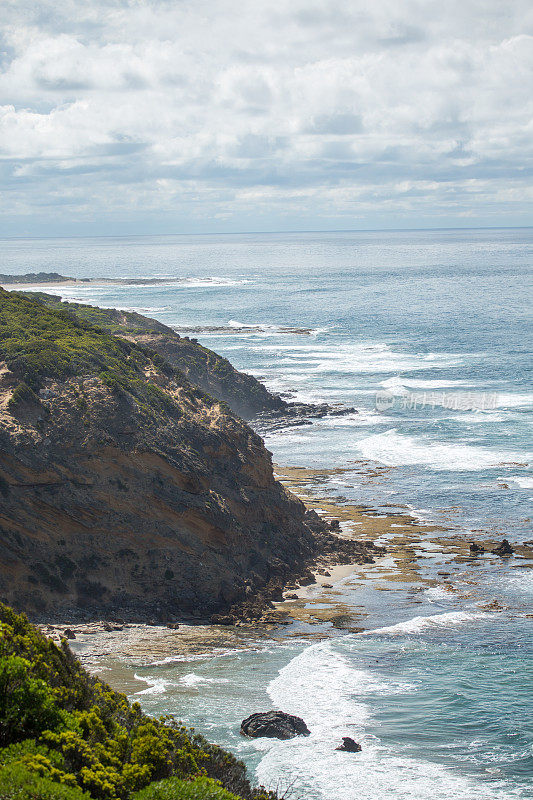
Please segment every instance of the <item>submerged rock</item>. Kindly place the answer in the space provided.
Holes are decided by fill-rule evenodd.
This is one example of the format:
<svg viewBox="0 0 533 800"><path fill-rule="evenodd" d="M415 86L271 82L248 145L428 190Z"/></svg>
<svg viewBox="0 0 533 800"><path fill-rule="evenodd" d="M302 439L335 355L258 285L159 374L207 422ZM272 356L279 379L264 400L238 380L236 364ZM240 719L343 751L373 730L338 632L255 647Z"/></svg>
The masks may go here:
<svg viewBox="0 0 533 800"><path fill-rule="evenodd" d="M290 739L300 735L307 736L311 734L305 723L301 718L281 711L271 711L269 712L260 712L252 714L241 723L241 734L253 738L265 737L283 739Z"/></svg>
<svg viewBox="0 0 533 800"><path fill-rule="evenodd" d="M362 749L361 745L354 740L350 737L343 737L343 741L341 745L334 749L338 751L353 752L360 752Z"/></svg>
<svg viewBox="0 0 533 800"><path fill-rule="evenodd" d="M504 539L496 548L491 551L494 554L501 556L508 556L513 555L514 551L507 539Z"/></svg>
<svg viewBox="0 0 533 800"><path fill-rule="evenodd" d="M485 552L485 548L475 542L471 542L470 545L470 553L475 554L481 554Z"/></svg>

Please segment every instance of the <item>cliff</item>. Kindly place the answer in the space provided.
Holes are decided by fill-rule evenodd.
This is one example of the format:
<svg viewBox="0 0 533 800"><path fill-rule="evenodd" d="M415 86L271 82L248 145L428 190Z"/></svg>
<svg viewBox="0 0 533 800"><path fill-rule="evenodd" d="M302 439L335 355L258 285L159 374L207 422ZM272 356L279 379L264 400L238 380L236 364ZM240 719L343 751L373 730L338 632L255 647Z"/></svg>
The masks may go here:
<svg viewBox="0 0 533 800"><path fill-rule="evenodd" d="M280 585L289 575L302 574L319 549L335 549L336 541L322 521L274 479L270 456L259 436L222 404L192 385L156 352L111 334L62 310L47 308L40 301L0 289L0 599L38 619L103 617L114 613L130 619L176 619L186 611L204 617L261 594L265 586ZM366 546L354 544L356 554L368 561Z"/></svg>
<svg viewBox="0 0 533 800"><path fill-rule="evenodd" d="M108 332L153 349L185 376L190 383L229 405L233 412L244 419L249 420L260 414L288 414L291 406L278 396L268 391L264 385L252 376L237 370L228 360L192 339L178 334L171 328L155 320L134 312L129 312L61 301L60 297L43 293L36 293L32 295L51 308L69 311L80 319L100 327Z"/></svg>

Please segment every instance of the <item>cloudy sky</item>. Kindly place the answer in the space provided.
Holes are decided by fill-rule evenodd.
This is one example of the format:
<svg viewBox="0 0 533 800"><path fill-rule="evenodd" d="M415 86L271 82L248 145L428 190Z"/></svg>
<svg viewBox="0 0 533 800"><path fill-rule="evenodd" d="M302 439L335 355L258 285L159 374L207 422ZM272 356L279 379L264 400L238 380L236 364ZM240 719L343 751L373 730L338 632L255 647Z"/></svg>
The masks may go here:
<svg viewBox="0 0 533 800"><path fill-rule="evenodd" d="M1 167L0 234L35 235L436 227L531 224L531 168L533 144L533 4L527 0L60 0L2 0L0 19L0 161Z"/></svg>

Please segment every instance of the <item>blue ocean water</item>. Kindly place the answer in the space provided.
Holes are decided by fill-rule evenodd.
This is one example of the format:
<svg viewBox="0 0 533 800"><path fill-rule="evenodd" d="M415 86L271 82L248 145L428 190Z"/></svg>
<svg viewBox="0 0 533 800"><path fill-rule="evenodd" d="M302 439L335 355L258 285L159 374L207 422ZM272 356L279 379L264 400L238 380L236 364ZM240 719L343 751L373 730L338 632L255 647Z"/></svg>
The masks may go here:
<svg viewBox="0 0 533 800"><path fill-rule="evenodd" d="M194 336L286 396L304 400L348 403L358 411L346 417L329 417L308 426L268 434L267 443L278 465L341 469L320 491L377 507L406 506L415 517L476 537L506 537L514 542L532 540L531 505L533 490L531 431L533 396L531 385L531 229L153 237L2 241L2 273L53 271L77 277L180 278L156 285L91 285L53 288L66 299L137 310L181 329L194 330ZM457 592L404 587L385 592L375 590L369 581L345 579L339 588L345 603L368 610L365 626L374 633L335 635L316 643L280 637L270 645L200 661L143 665L137 672L149 686L138 698L153 712L173 711L243 757L260 780L268 784L294 785L295 795L310 800L406 798L532 798L532 703L533 573L518 557L499 565L489 558L476 567L454 566L450 581ZM288 742L244 741L238 735L238 722L251 711L274 705L304 716L313 736ZM333 750L341 735L352 735L363 742L363 752L356 757ZM488 614L464 588L474 582L478 597L497 599L505 610Z"/></svg>

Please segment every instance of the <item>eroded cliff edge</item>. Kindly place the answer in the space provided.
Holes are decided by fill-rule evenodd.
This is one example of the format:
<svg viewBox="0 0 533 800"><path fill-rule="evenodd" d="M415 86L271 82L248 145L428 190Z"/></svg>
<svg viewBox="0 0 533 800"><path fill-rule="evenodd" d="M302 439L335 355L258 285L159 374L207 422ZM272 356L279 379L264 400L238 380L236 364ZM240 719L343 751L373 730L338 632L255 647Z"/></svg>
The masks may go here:
<svg viewBox="0 0 533 800"><path fill-rule="evenodd" d="M318 551L338 546L325 523L274 480L270 455L259 437L224 405L192 385L157 352L108 333L64 310L49 309L37 300L0 289L0 598L37 619L101 617L111 613L132 619L172 619L191 611L201 616L225 610L272 585L303 573ZM370 558L367 545L352 543L351 553L363 559Z"/></svg>

